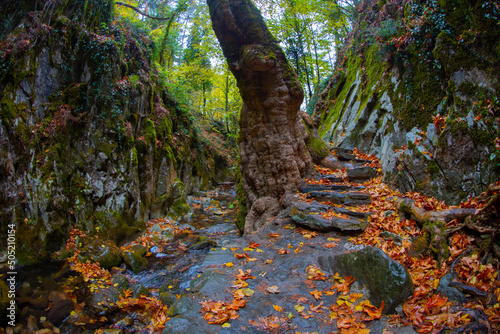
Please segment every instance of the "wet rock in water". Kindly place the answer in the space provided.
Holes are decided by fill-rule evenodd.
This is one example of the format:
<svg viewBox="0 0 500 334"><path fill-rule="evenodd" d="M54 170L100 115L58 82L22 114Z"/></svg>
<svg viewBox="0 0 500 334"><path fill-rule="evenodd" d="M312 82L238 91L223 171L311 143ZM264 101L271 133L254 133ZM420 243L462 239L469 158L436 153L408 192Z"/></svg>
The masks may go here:
<svg viewBox="0 0 500 334"><path fill-rule="evenodd" d="M124 252L123 253L124 261L129 268L135 273L138 273L146 269L148 264L148 261L137 253L133 252L126 251Z"/></svg>
<svg viewBox="0 0 500 334"><path fill-rule="evenodd" d="M20 297L25 297L30 296L33 292L33 290L30 283L28 282L23 282L18 292L17 296Z"/></svg>
<svg viewBox="0 0 500 334"><path fill-rule="evenodd" d="M56 326L60 326L64 319L69 316L71 312L74 308L74 302L69 299L58 299L53 302L50 308L47 316L47 320L51 323Z"/></svg>
<svg viewBox="0 0 500 334"><path fill-rule="evenodd" d="M136 298L137 298L143 295L146 296L150 296L150 291L143 285L139 283L136 283L130 287L131 292L132 290L132 295Z"/></svg>
<svg viewBox="0 0 500 334"><path fill-rule="evenodd" d="M97 262L101 267L105 269L109 269L116 266L119 266L122 261L122 254L120 249L116 245L113 241L107 240L95 240L84 248L83 252L79 256L78 258L80 262L84 262L88 260L92 260Z"/></svg>
<svg viewBox="0 0 500 334"><path fill-rule="evenodd" d="M162 333L163 334L175 334L180 333L178 334L190 333L191 331L191 327L198 327L196 326L192 326L190 321L186 319L179 317L172 317L165 325L165 327ZM199 327L198 330L200 329Z"/></svg>
<svg viewBox="0 0 500 334"><path fill-rule="evenodd" d="M353 276L359 284L364 285L370 293L369 299L375 306L380 307L382 300L385 305L383 310L383 314L394 313L397 306L403 304L405 300L413 294L414 288L412 280L410 275L406 268L399 263L393 260L380 249L372 247L367 247L362 250L355 252L334 256L320 256L318 260L322 269L334 273L338 272L342 276Z"/></svg>
<svg viewBox="0 0 500 334"><path fill-rule="evenodd" d="M198 250L210 248L217 247L217 242L205 236L200 236L199 240L194 244L190 247L190 248L194 250Z"/></svg>
<svg viewBox="0 0 500 334"><path fill-rule="evenodd" d="M51 277L45 277L41 279L41 284L44 290L50 291L54 291L58 289L59 288L59 284Z"/></svg>
<svg viewBox="0 0 500 334"><path fill-rule="evenodd" d="M46 309L49 305L49 301L48 297L44 296L40 296L36 298L31 298L29 299L29 303L33 308L37 309L42 310Z"/></svg>

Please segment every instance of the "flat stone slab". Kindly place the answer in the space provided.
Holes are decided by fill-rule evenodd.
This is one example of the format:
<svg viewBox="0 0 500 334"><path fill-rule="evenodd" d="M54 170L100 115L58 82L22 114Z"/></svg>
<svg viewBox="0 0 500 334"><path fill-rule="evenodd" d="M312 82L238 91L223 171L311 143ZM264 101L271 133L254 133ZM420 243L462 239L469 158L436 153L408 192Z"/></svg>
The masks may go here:
<svg viewBox="0 0 500 334"><path fill-rule="evenodd" d="M368 167L358 167L350 169L347 170L347 174L348 178L350 181L354 181L358 180L359 181L364 180L368 180L376 175L376 171L374 168L370 167L366 166Z"/></svg>
<svg viewBox="0 0 500 334"><path fill-rule="evenodd" d="M345 232L363 232L367 225L365 220L356 218L350 219L346 219L334 217L330 219L323 218L321 215L314 213L327 211L331 208L326 205L319 204L308 205L308 203L294 203L293 207L290 213L290 216L295 223L299 225L304 226L317 231L324 232L336 231ZM349 210L345 210L350 212Z"/></svg>
<svg viewBox="0 0 500 334"><path fill-rule="evenodd" d="M350 161L355 159L357 157L353 154L347 153L348 152L337 151L336 154L337 158L342 161Z"/></svg>
<svg viewBox="0 0 500 334"><path fill-rule="evenodd" d="M366 205L371 203L371 197L369 194L363 193L354 192L342 193L330 191L314 191L308 193L308 198L313 198L318 201L323 202L331 202L335 204L340 204L348 206Z"/></svg>
<svg viewBox="0 0 500 334"><path fill-rule="evenodd" d="M321 178L327 180L329 180L331 182L335 183L339 183L343 182L343 179L340 177L333 175L325 175Z"/></svg>
<svg viewBox="0 0 500 334"><path fill-rule="evenodd" d="M329 185L320 185L312 184L306 186L300 190L302 193L306 193L314 191L347 191L351 190L354 191L358 191L366 189L366 187L362 186L352 186L347 184Z"/></svg>

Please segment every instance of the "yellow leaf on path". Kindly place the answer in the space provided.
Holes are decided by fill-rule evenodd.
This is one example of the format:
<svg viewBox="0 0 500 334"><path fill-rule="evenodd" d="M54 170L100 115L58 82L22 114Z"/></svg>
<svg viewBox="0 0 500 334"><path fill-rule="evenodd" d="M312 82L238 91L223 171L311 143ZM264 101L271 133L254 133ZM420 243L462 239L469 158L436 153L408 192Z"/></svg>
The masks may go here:
<svg viewBox="0 0 500 334"><path fill-rule="evenodd" d="M225 323L221 326L224 328L228 328L232 326L230 324L226 322L227 323Z"/></svg>
<svg viewBox="0 0 500 334"><path fill-rule="evenodd" d="M303 312L305 308L303 305L300 305L298 304L294 306L296 311L299 313Z"/></svg>
<svg viewBox="0 0 500 334"><path fill-rule="evenodd" d="M273 307L276 311L281 312L283 311L281 310L283 310L281 306L275 305L273 305Z"/></svg>
<svg viewBox="0 0 500 334"><path fill-rule="evenodd" d="M292 312L289 312L288 317L290 319L294 318L294 314L293 316Z"/></svg>
<svg viewBox="0 0 500 334"><path fill-rule="evenodd" d="M224 247L220 248L223 250L227 250L228 249Z"/></svg>
<svg viewBox="0 0 500 334"><path fill-rule="evenodd" d="M352 305L351 304L349 301L341 299L337 299L336 303L340 306L344 305L344 304L348 306Z"/></svg>
<svg viewBox="0 0 500 334"><path fill-rule="evenodd" d="M255 292L255 291L249 288L245 288L241 289L244 295L248 297L252 296Z"/></svg>
<svg viewBox="0 0 500 334"><path fill-rule="evenodd" d="M262 252L264 251L258 248L255 250L258 252Z"/></svg>
<svg viewBox="0 0 500 334"><path fill-rule="evenodd" d="M225 265L227 267L234 267L234 264L231 262L226 263L222 264Z"/></svg>
<svg viewBox="0 0 500 334"><path fill-rule="evenodd" d="M239 249L238 247L234 247L229 249L232 251L235 251Z"/></svg>
<svg viewBox="0 0 500 334"><path fill-rule="evenodd" d="M244 251L254 251L254 249L252 248L247 247L242 250Z"/></svg>

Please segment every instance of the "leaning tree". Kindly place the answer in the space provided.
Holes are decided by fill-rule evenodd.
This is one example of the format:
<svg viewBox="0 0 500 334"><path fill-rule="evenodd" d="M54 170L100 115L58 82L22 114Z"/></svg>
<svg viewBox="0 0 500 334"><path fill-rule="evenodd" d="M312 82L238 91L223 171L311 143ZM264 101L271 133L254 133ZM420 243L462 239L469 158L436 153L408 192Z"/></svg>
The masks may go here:
<svg viewBox="0 0 500 334"><path fill-rule="evenodd" d="M314 165L303 138L307 135L299 113L299 109L304 97L303 91L294 70L288 62L276 39L272 36L264 22L260 12L250 0L207 0L210 10L212 25L230 69L236 79L243 102L240 118L240 140L239 138L241 180L248 212L245 221L245 233L254 231L270 218L278 213L283 204L301 185L305 176L314 172Z"/></svg>

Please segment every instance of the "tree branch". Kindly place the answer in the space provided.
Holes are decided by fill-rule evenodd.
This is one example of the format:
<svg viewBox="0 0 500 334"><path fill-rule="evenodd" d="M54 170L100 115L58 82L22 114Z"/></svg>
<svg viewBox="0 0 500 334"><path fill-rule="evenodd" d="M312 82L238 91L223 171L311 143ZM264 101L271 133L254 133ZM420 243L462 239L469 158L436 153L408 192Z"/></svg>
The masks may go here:
<svg viewBox="0 0 500 334"><path fill-rule="evenodd" d="M171 18L169 17L158 17L152 16L131 5L125 3L119 2L115 2L116 5L118 5L126 7L131 9L142 15L151 19L163 21L169 20Z"/></svg>

